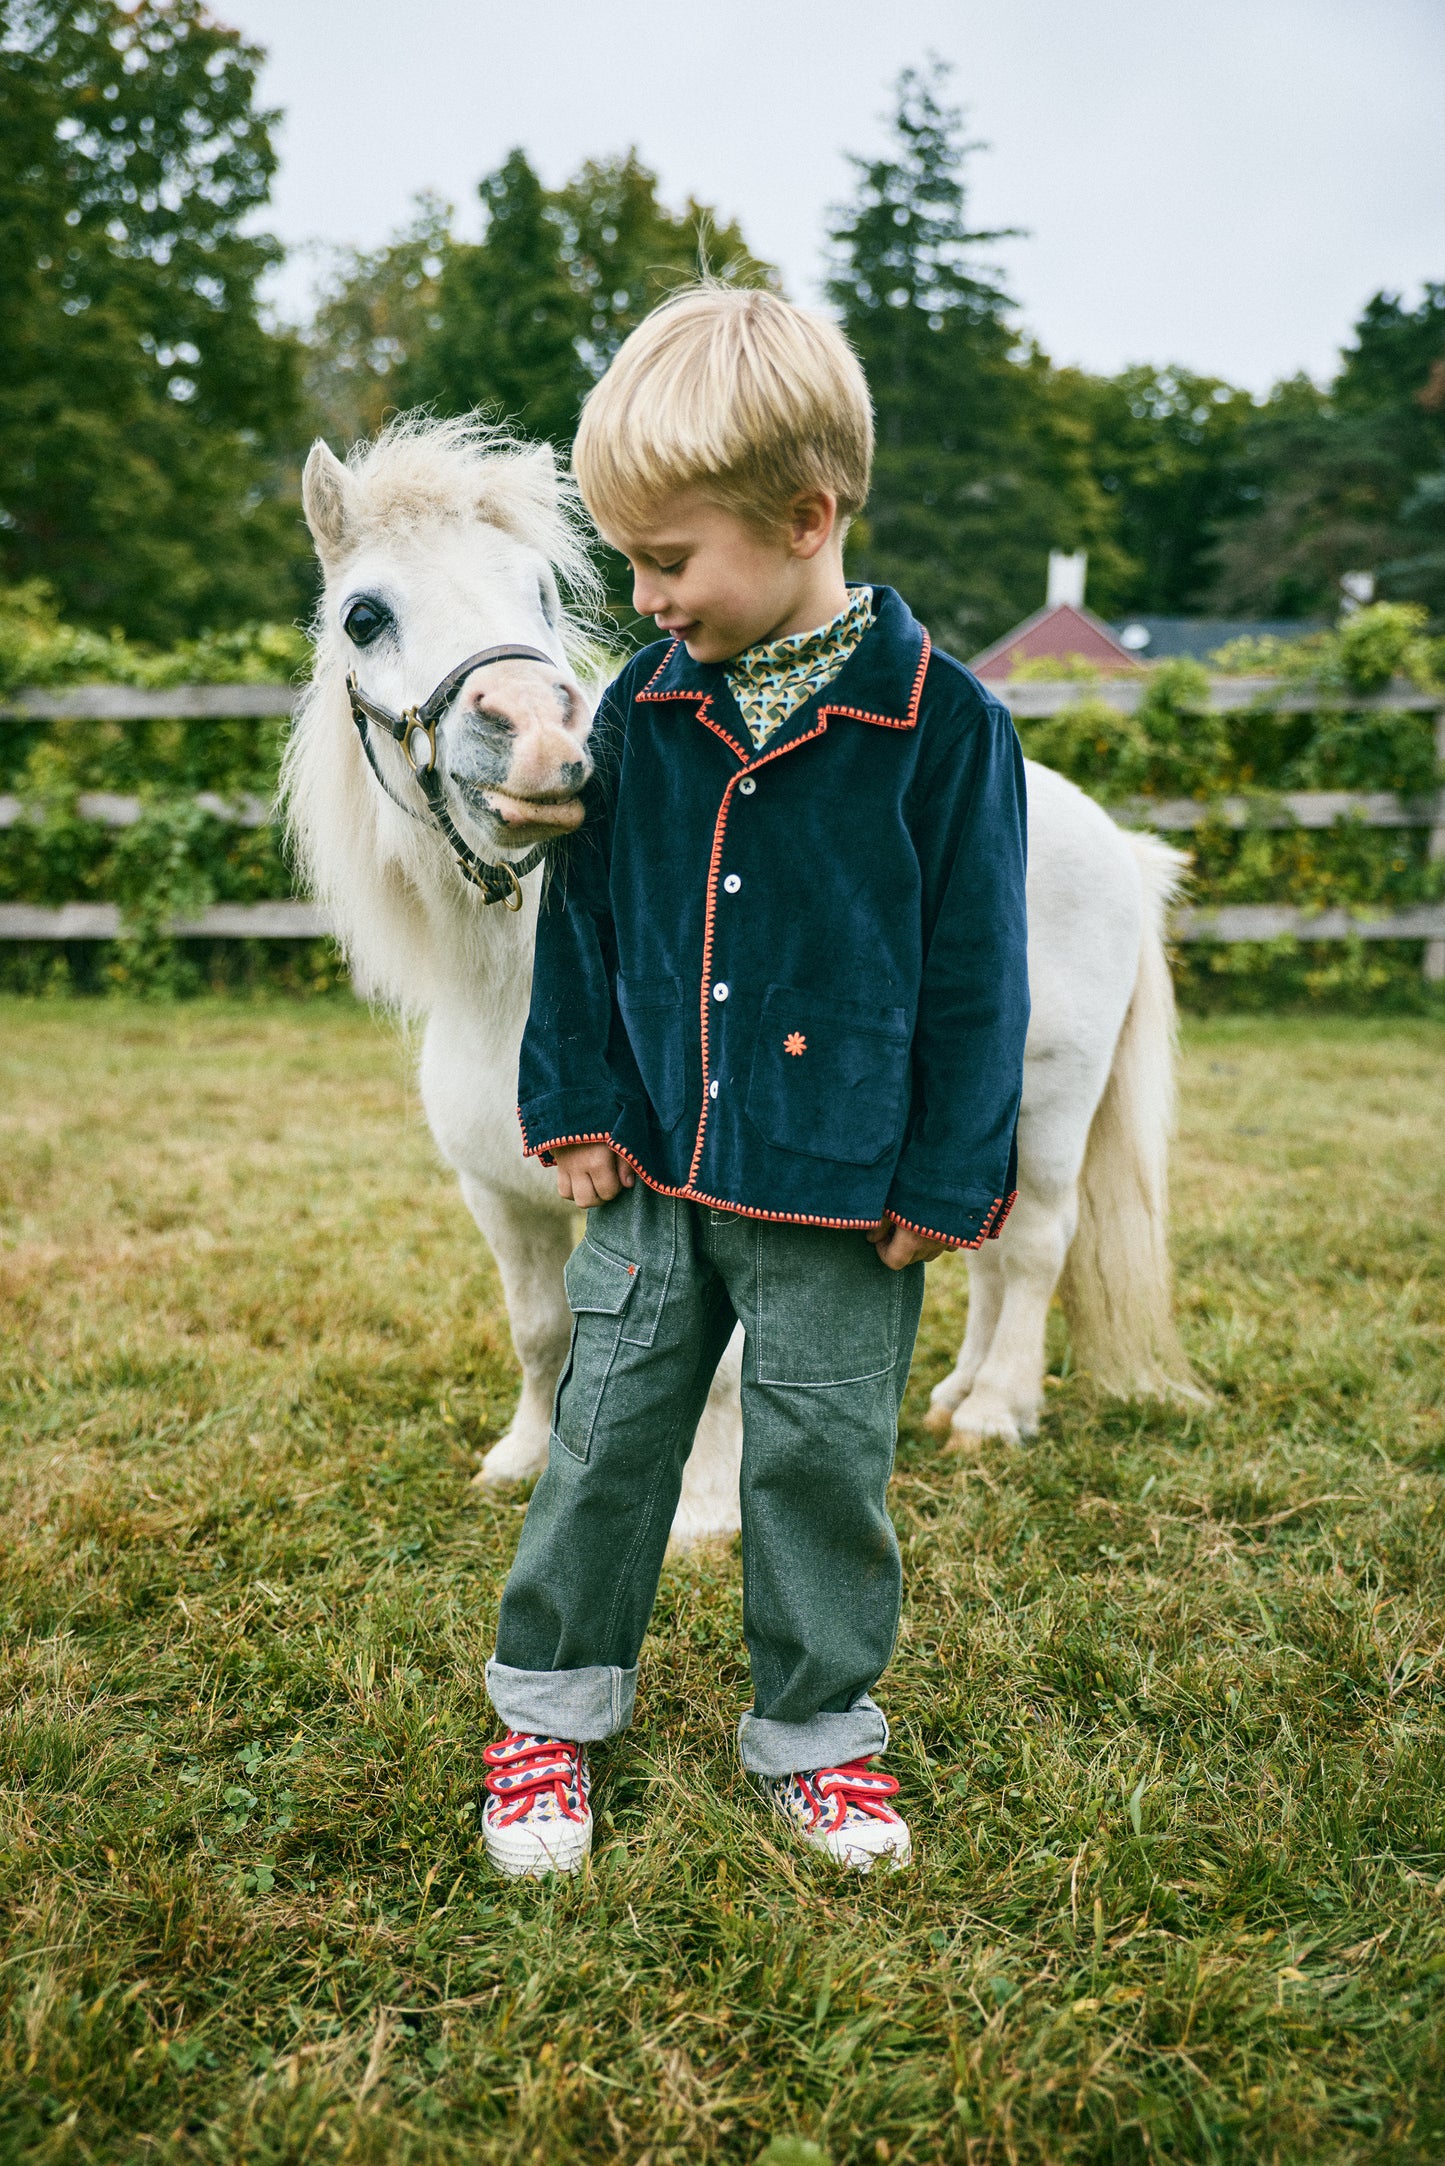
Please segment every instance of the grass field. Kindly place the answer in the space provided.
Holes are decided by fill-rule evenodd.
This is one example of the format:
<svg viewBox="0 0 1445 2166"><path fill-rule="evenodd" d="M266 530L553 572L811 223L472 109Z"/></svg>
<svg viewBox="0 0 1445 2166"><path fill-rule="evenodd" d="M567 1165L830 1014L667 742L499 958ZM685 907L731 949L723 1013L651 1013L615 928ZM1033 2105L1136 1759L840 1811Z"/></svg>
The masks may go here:
<svg viewBox="0 0 1445 2166"><path fill-rule="evenodd" d="M634 1731L599 1754L599 1845L590 1877L555 1888L494 1882L475 1842L485 1654L524 1503L469 1487L478 1451L506 1422L514 1376L492 1268L429 1144L397 1041L350 1006L0 1005L0 1272L3 1276L0 1725L0 2160L752 2162L771 2139L809 2139L834 2161L1430 2160L1445 2155L1445 1601L1440 1230L1445 1219L1445 1031L1427 1024L1209 1022L1187 1035L1176 1238L1186 1339L1217 1400L1208 1414L1102 1404L1062 1358L1036 1445L945 1457L917 1418L961 1328L963 1265L934 1265L894 1492L909 1579L905 1631L884 1691L920 1857L899 1879L839 1880L777 1843L733 1764L730 1729L746 1694L735 1555L668 1567Z"/></svg>

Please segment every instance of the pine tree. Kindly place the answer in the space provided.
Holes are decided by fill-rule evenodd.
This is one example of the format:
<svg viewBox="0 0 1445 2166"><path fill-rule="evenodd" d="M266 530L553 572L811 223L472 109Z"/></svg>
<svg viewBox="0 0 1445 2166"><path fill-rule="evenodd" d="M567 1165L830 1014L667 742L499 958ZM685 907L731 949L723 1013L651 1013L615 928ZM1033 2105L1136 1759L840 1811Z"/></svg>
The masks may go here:
<svg viewBox="0 0 1445 2166"><path fill-rule="evenodd" d="M1126 567L1112 536L1114 516L1091 471L1089 429L1056 386L1046 360L1015 330L1010 295L977 253L1009 234L969 228L963 170L970 151L959 110L945 102L948 70L936 60L927 71L907 70L899 79L889 152L878 159L854 158L857 191L832 228L834 260L827 291L868 373L879 423L874 485L867 513L854 530L851 558L862 575L898 585L938 638L966 654L1040 603L1049 547L1089 547L1096 590L1117 582Z"/></svg>

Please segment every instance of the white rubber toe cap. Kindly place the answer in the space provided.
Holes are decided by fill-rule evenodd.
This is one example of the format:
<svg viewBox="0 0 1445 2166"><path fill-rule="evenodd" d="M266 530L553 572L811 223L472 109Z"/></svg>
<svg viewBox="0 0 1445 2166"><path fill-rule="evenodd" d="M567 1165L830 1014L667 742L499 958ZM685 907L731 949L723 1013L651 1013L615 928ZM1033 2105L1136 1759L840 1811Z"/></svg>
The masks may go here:
<svg viewBox="0 0 1445 2166"><path fill-rule="evenodd" d="M489 1862L505 1877L543 1877L553 1873L572 1874L581 1869L591 1849L593 1822L590 1810L583 1821L557 1818L541 1822L531 1820L495 1827L483 1821L483 1836Z"/></svg>
<svg viewBox="0 0 1445 2166"><path fill-rule="evenodd" d="M875 1863L881 1863L890 1871L900 1871L912 1861L911 1839L906 1826L875 1822L866 1826L850 1825L836 1831L815 1831L805 1838L843 1867L863 1872L870 1871Z"/></svg>

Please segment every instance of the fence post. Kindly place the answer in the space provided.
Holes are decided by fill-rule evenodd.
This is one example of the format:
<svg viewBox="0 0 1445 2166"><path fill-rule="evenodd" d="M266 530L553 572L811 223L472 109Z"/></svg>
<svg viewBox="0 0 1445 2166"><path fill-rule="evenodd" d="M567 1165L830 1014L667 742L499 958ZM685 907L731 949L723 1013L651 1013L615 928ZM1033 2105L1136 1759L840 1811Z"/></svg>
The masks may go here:
<svg viewBox="0 0 1445 2166"><path fill-rule="evenodd" d="M1432 864L1445 860L1445 708L1437 712L1435 720L1435 740L1437 760L1435 819L1429 834L1428 855ZM1426 981L1433 984L1445 983L1445 937L1426 941L1423 968Z"/></svg>

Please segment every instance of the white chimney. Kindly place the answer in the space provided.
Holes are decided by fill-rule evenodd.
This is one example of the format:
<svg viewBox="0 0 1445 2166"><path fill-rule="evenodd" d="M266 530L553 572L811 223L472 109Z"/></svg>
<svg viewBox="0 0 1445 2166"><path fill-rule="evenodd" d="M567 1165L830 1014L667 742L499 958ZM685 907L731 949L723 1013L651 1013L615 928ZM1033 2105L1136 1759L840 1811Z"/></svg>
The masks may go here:
<svg viewBox="0 0 1445 2166"><path fill-rule="evenodd" d="M1060 605L1082 606L1084 602L1088 557L1086 551L1081 550L1069 553L1051 549L1048 559L1046 606L1050 608Z"/></svg>

